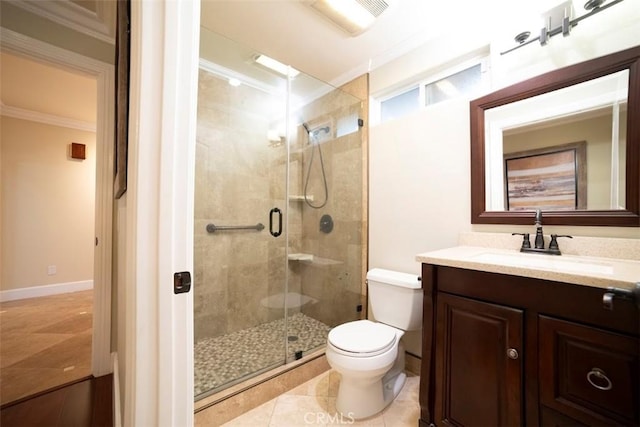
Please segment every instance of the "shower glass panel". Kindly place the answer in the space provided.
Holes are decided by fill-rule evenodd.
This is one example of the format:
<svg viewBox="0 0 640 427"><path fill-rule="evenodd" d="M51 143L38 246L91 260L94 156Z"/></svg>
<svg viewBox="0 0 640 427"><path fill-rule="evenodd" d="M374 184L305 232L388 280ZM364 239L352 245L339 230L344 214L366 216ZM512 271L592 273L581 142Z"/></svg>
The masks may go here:
<svg viewBox="0 0 640 427"><path fill-rule="evenodd" d="M294 77L281 75L254 63L258 52L201 28L197 131L194 249L194 274L195 394L198 399L290 362L318 352L325 347L328 330L335 325L359 318L363 278L363 156L362 133L358 120L362 117L360 100L302 73Z"/></svg>

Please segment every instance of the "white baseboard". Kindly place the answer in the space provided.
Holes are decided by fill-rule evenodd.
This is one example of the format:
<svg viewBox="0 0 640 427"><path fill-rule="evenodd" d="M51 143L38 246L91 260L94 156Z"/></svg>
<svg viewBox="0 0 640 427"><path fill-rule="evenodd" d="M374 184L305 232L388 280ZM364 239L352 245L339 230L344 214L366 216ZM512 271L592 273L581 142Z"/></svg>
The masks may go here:
<svg viewBox="0 0 640 427"><path fill-rule="evenodd" d="M120 391L119 379L119 375L118 358L117 352L111 352L112 359L113 375L113 415L114 427L122 427L121 416Z"/></svg>
<svg viewBox="0 0 640 427"><path fill-rule="evenodd" d="M46 285L24 288L13 289L0 291L0 302L4 302L23 299L61 294L81 291L93 289L93 280L87 280L85 281L81 281Z"/></svg>

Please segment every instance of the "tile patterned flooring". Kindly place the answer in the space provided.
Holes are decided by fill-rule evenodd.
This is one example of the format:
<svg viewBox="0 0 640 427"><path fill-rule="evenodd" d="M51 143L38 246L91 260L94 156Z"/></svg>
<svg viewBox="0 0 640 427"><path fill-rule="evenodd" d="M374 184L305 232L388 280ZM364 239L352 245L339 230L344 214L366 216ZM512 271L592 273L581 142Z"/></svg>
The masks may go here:
<svg viewBox="0 0 640 427"><path fill-rule="evenodd" d="M0 303L0 403L4 404L90 375L91 367L93 290L20 300Z"/></svg>
<svg viewBox="0 0 640 427"><path fill-rule="evenodd" d="M264 369L282 364L285 356L285 349L283 343L285 336L294 337L288 341L287 352L287 359L293 360L296 352L301 351L306 354L325 345L330 327L324 323L300 313L289 316L286 326L283 318L251 328L218 337L200 340L195 344L194 357L195 361L194 372L194 392L196 396L237 380Z"/></svg>
<svg viewBox="0 0 640 427"><path fill-rule="evenodd" d="M330 426L350 425L358 426L403 427L414 427L418 424L419 414L419 376L408 376L407 381L400 393L392 403L379 414L362 420L355 421L341 415L335 411L335 405L340 375L333 370L329 370L313 379L224 424L223 427L293 427L325 425Z"/></svg>

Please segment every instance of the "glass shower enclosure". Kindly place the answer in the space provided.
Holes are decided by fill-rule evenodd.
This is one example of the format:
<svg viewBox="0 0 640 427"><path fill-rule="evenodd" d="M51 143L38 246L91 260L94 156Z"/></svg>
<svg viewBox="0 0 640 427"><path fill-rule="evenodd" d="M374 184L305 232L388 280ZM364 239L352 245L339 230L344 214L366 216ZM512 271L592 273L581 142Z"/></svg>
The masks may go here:
<svg viewBox="0 0 640 427"><path fill-rule="evenodd" d="M363 149L362 102L353 96L288 67L281 74L255 63L259 53L202 28L198 98L194 248L195 396L199 399L262 373L323 350L329 328L361 317L366 251Z"/></svg>

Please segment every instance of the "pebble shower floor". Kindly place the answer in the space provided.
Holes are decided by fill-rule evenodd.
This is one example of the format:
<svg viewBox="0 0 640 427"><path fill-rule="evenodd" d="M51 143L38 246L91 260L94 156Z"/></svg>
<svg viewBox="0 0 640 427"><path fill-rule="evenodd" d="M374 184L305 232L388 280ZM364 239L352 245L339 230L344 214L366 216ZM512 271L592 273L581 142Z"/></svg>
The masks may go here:
<svg viewBox="0 0 640 427"><path fill-rule="evenodd" d="M194 354L195 363L194 370L194 392L195 396L212 390L270 366L281 364L284 358L284 348L283 341L285 334L285 319L279 319L274 321L218 337L199 340L195 345ZM298 351L307 352L321 347L325 345L330 326L301 313L297 313L288 317L288 324L287 335L294 338L289 339L287 359L293 359Z"/></svg>

